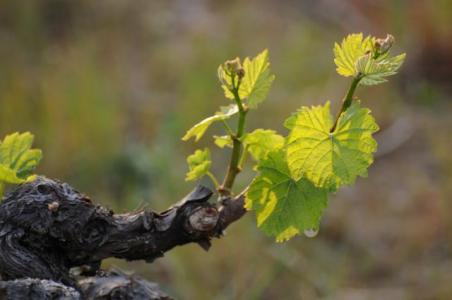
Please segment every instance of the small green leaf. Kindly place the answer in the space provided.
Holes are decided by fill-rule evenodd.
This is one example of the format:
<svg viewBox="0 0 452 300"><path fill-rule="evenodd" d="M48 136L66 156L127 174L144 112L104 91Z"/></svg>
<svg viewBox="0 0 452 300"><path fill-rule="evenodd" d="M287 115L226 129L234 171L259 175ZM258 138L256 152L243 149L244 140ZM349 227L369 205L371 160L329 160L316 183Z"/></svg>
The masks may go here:
<svg viewBox="0 0 452 300"><path fill-rule="evenodd" d="M397 71L401 66L405 58L405 54L401 54L393 57L389 57L385 56L385 58L376 60L372 58L370 54L362 56L358 59L356 63L356 67L357 71L361 73L363 77L360 81L360 85L374 85L382 83L388 81L384 78L396 74Z"/></svg>
<svg viewBox="0 0 452 300"><path fill-rule="evenodd" d="M217 75L219 80L221 84L221 86L224 92L225 97L229 99L234 99L234 96L231 90L233 87L231 75L230 75L226 72L224 64L223 64L218 67L217 71Z"/></svg>
<svg viewBox="0 0 452 300"><path fill-rule="evenodd" d="M218 112L214 115L205 119L200 122L196 124L190 129L187 132L182 139L182 140L186 141L193 137L195 138L195 141L197 141L203 136L205 132L211 124L217 121L220 121L228 119L234 115L238 113L238 109L237 105L230 105L225 107L221 107L221 111Z"/></svg>
<svg viewBox="0 0 452 300"><path fill-rule="evenodd" d="M17 177L17 172L4 165L0 165L0 182L8 183L13 184L18 184L26 181L25 179Z"/></svg>
<svg viewBox="0 0 452 300"><path fill-rule="evenodd" d="M248 57L244 59L243 64L244 76L241 81L239 89L239 95L242 101L248 104L249 108L254 108L265 99L275 78L275 75L271 74L270 67L268 50L266 49L252 59ZM234 96L230 90L232 82L230 76L229 78L221 65L218 71L220 81L223 82L222 88L223 87L226 97L230 99L234 99Z"/></svg>
<svg viewBox="0 0 452 300"><path fill-rule="evenodd" d="M294 113L293 113L285 120L283 124L285 128L289 129L290 130L294 127L298 112L298 111Z"/></svg>
<svg viewBox="0 0 452 300"><path fill-rule="evenodd" d="M255 160L258 161L265 158L269 152L279 149L283 147L285 142L284 137L278 134L273 130L258 129L246 135L243 140L243 143L245 147Z"/></svg>
<svg viewBox="0 0 452 300"><path fill-rule="evenodd" d="M30 149L32 145L34 137L28 132L20 134L14 133L6 136L0 144L0 181L8 183L18 183L26 181L40 161L42 157L42 152L38 149Z"/></svg>
<svg viewBox="0 0 452 300"><path fill-rule="evenodd" d="M243 63L243 67L245 74L239 89L239 94L242 99L246 99L250 108L254 108L265 99L275 78L275 75L271 74L269 66L270 66L269 59L268 50L266 49L253 59L245 58Z"/></svg>
<svg viewBox="0 0 452 300"><path fill-rule="evenodd" d="M246 195L245 206L248 210L255 210L257 218L257 226L263 230L266 234L276 237L276 241L281 242L289 239L295 235L310 229L318 228L320 219L327 204L327 190L315 187L311 182L304 178L296 181L291 176L285 157L284 151L280 150L268 154L267 158L259 162L258 166L259 174L253 181Z"/></svg>
<svg viewBox="0 0 452 300"><path fill-rule="evenodd" d="M203 149L205 150L196 150L194 154L188 156L187 160L189 171L186 175L186 181L193 181L199 179L208 173L210 168L211 164L210 152L208 148Z"/></svg>
<svg viewBox="0 0 452 300"><path fill-rule="evenodd" d="M369 36L363 40L363 33L357 34L351 34L344 38L341 45L335 43L333 51L335 56L334 61L337 67L337 72L341 75L346 77L353 76L357 76L357 71L355 66L358 59L373 49L374 38Z"/></svg>
<svg viewBox="0 0 452 300"><path fill-rule="evenodd" d="M368 108L361 108L357 102L351 105L340 117L335 130L330 133L333 122L330 113L330 105L328 101L324 106L302 107L299 112L293 128L288 138L287 157L293 179L307 178L317 186L334 190L341 185L354 183L357 176L367 176L367 169L373 161L373 155L378 145L371 135L379 129Z"/></svg>
<svg viewBox="0 0 452 300"><path fill-rule="evenodd" d="M221 148L228 147L232 147L233 143L230 135L228 135L218 136L214 135L214 142L217 146Z"/></svg>

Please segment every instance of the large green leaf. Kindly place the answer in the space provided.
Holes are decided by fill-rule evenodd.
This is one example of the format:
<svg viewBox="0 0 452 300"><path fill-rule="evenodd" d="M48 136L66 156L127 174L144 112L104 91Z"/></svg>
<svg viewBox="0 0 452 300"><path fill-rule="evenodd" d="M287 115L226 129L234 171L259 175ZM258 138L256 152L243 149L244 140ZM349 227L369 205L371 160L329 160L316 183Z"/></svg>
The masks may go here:
<svg viewBox="0 0 452 300"><path fill-rule="evenodd" d="M292 176L295 180L305 177L312 181L316 186L335 190L341 185L354 183L357 176L367 176L367 169L373 161L373 155L378 145L371 135L379 129L370 113L370 109L360 107L359 103L352 104L340 117L334 131L330 133L333 123L330 113L330 105L328 101L324 106L302 107L299 111L292 130L288 138L287 155L288 162Z"/></svg>
<svg viewBox="0 0 452 300"><path fill-rule="evenodd" d="M284 137L278 134L273 130L256 129L252 132L247 134L246 135L243 140L243 143L245 147L255 160L258 161L265 158L269 152L279 149L283 147L285 142Z"/></svg>
<svg viewBox="0 0 452 300"><path fill-rule="evenodd" d="M280 150L268 154L267 158L261 161L258 166L259 174L252 183L246 195L246 202L245 207L250 210L256 210L257 224L267 235L275 236L277 241L281 242L289 239L295 235L305 231L318 228L320 219L327 204L327 190L315 187L311 182L304 178L295 181L291 176L285 157L284 151Z"/></svg>
<svg viewBox="0 0 452 300"><path fill-rule="evenodd" d="M182 140L186 141L191 138L194 137L197 142L204 134L211 124L218 121L222 121L228 119L234 115L238 113L238 109L237 105L230 105L225 107L221 107L221 110L214 115L205 119L200 122L196 124L190 129L187 132L182 139Z"/></svg>
<svg viewBox="0 0 452 300"><path fill-rule="evenodd" d="M186 181L193 181L199 179L208 173L210 168L211 164L210 152L208 148L203 149L205 150L196 150L194 154L188 156L187 160L189 171L186 175Z"/></svg>
<svg viewBox="0 0 452 300"><path fill-rule="evenodd" d="M341 45L335 43L333 51L335 56L334 61L337 67L337 73L346 77L353 76L357 76L356 64L357 60L373 49L374 38L368 36L363 41L363 33L357 34L351 34L344 38Z"/></svg>
<svg viewBox="0 0 452 300"><path fill-rule="evenodd" d="M268 50L266 49L252 59L246 57L243 62L244 77L242 78L239 90L239 97L251 108L256 108L266 97L275 78L275 74L271 74ZM230 99L234 99L234 96L227 86L231 86L231 82L220 65L219 72L219 77L226 83L222 85L225 92L225 96Z"/></svg>

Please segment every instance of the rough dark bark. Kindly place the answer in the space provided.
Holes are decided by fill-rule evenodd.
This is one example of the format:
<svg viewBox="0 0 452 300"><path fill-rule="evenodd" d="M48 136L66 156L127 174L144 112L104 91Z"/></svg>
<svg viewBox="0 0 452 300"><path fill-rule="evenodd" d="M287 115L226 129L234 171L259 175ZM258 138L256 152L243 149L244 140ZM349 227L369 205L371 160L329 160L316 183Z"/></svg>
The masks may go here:
<svg viewBox="0 0 452 300"><path fill-rule="evenodd" d="M26 278L28 279L18 279L11 281L0 281L0 299L16 300L23 299L73 299L75 300L80 299L80 293L74 288L49 280Z"/></svg>
<svg viewBox="0 0 452 300"><path fill-rule="evenodd" d="M138 276L130 275L130 276L118 271L113 271L102 275L79 280L79 286L84 299L94 299L99 300L116 299L120 300L125 299L138 299L161 300L171 300L171 298L160 290L157 284L148 282Z"/></svg>
<svg viewBox="0 0 452 300"><path fill-rule="evenodd" d="M38 177L35 181L21 185L6 197L0 206L0 274L4 280L27 278L49 279L70 286L79 287L69 273L71 267L84 266L85 274L92 275L96 273L102 260L109 257L114 257L130 260L144 259L149 262L161 256L173 247L193 242L197 243L207 250L210 246L211 238L221 236L225 228L245 213L242 195L235 199L227 198L223 200L221 205L207 202L213 193L205 187L198 186L182 200L162 213L157 213L148 209L132 213L119 214L92 203L90 199L67 184L42 177Z"/></svg>
<svg viewBox="0 0 452 300"><path fill-rule="evenodd" d="M0 299L17 300L29 299L34 300L77 300L86 299L105 300L110 299L114 300L133 299L162 300L171 300L171 298L164 293L158 288L157 284L148 282L137 276L130 276L117 271L113 271L104 274L79 280L77 289L51 280L25 278L27 279L17 279L9 281L0 281Z"/></svg>

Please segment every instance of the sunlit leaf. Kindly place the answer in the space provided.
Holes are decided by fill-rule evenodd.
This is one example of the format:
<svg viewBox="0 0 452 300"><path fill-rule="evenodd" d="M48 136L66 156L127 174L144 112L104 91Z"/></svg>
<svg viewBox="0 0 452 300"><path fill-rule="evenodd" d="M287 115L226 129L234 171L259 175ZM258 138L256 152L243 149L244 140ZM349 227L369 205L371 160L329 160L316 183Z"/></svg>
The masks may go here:
<svg viewBox="0 0 452 300"><path fill-rule="evenodd" d="M351 34L344 38L341 44L335 43L334 48L334 54L335 56L334 61L337 67L337 72L341 75L346 77L353 76L357 76L356 64L357 60L373 49L374 38L368 36L363 41L363 33L357 34Z"/></svg>
<svg viewBox="0 0 452 300"><path fill-rule="evenodd" d="M252 156L257 161L265 158L269 152L282 148L284 145L284 137L278 134L273 130L257 129L250 133L249 133L244 137L243 142L244 145L247 150Z"/></svg>
<svg viewBox="0 0 452 300"><path fill-rule="evenodd" d="M201 138L212 123L228 119L234 115L238 113L238 109L237 105L229 105L221 108L221 110L214 115L205 119L200 122L196 124L190 129L187 132L182 139L182 140L186 141L193 137L197 142Z"/></svg>
<svg viewBox="0 0 452 300"><path fill-rule="evenodd" d="M234 96L231 90L233 88L231 75L227 74L223 64L218 67L217 71L217 75L221 83L221 86L224 92L225 97L229 99L234 99Z"/></svg>
<svg viewBox="0 0 452 300"><path fill-rule="evenodd" d="M260 173L253 181L246 195L246 209L256 211L257 222L257 226L267 234L275 237L278 242L284 241L307 230L318 228L320 219L327 204L327 190L315 187L311 182L304 178L295 181L291 176L285 157L284 151L280 150L278 151L269 153L266 159L260 161L257 168Z"/></svg>
<svg viewBox="0 0 452 300"><path fill-rule="evenodd" d="M330 113L330 106L328 101L324 106L304 107L299 111L293 128L288 138L287 157L292 177L298 179L305 177L312 181L316 186L334 190L341 185L354 183L357 176L367 176L367 169L373 161L373 155L378 145L371 135L379 129L370 113L370 109L360 107L359 103L352 104L340 117L334 131L330 133L333 123Z"/></svg>
<svg viewBox="0 0 452 300"><path fill-rule="evenodd" d="M388 81L384 78L395 74L402 64L405 58L405 54L401 54L393 57L389 57L379 60L372 59L370 55L365 55L359 58L356 64L356 68L363 76L359 83L362 85L374 85L382 83Z"/></svg>
<svg viewBox="0 0 452 300"><path fill-rule="evenodd" d="M405 58L405 54L401 54L396 56L390 56L389 50L394 40L393 36L387 35L392 38L379 39L369 36L364 39L362 33L358 34L352 34L347 36L340 45L336 43L334 47L335 63L337 67L337 72L341 75L348 77L349 76L360 77L360 85L374 85L385 82L387 77L395 74L402 64Z"/></svg>
<svg viewBox="0 0 452 300"><path fill-rule="evenodd" d="M270 88L275 78L275 75L271 74L270 67L268 50L266 49L252 59L248 57L244 59L243 63L244 75L239 88L239 96L244 103L247 103L250 108L255 108L266 98ZM226 97L230 99L234 99L234 95L230 91L230 87L232 83L231 79L226 75L224 70L221 66L218 70L219 77L222 78L224 92Z"/></svg>
<svg viewBox="0 0 452 300"><path fill-rule="evenodd" d="M239 90L239 94L242 99L246 99L247 104L248 102L249 107L254 108L265 99L274 80L276 78L272 73L271 75L268 50L266 49L253 59L245 58L243 65L245 73L244 77L242 80Z"/></svg>
<svg viewBox="0 0 452 300"><path fill-rule="evenodd" d="M284 127L290 130L294 127L295 123L298 113L298 111L297 111L293 113L283 122Z"/></svg>
<svg viewBox="0 0 452 300"><path fill-rule="evenodd" d="M232 147L233 143L233 142L230 135L228 135L218 136L214 135L214 142L217 146L221 148L228 147Z"/></svg>

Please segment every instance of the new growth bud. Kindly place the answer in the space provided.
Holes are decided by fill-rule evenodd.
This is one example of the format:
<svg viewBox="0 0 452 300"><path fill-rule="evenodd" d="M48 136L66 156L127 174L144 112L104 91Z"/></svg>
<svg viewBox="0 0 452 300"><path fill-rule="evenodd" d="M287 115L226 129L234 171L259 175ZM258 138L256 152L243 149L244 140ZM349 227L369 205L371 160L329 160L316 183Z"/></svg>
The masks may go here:
<svg viewBox="0 0 452 300"><path fill-rule="evenodd" d="M240 58L236 57L235 59L226 61L225 64L225 68L227 72L231 74L231 76L237 75L239 78L243 78L244 74L244 70L241 64Z"/></svg>
<svg viewBox="0 0 452 300"><path fill-rule="evenodd" d="M378 56L382 55L388 52L393 45L395 41L395 39L391 34L387 34L386 38L380 38L375 40L374 49L375 47L375 55Z"/></svg>
<svg viewBox="0 0 452 300"><path fill-rule="evenodd" d="M236 57L235 59L229 60L222 64L218 68L218 77L220 81L227 89L231 90L240 84L241 79L244 77L245 73L241 63L240 58ZM238 83L237 81L238 78Z"/></svg>

